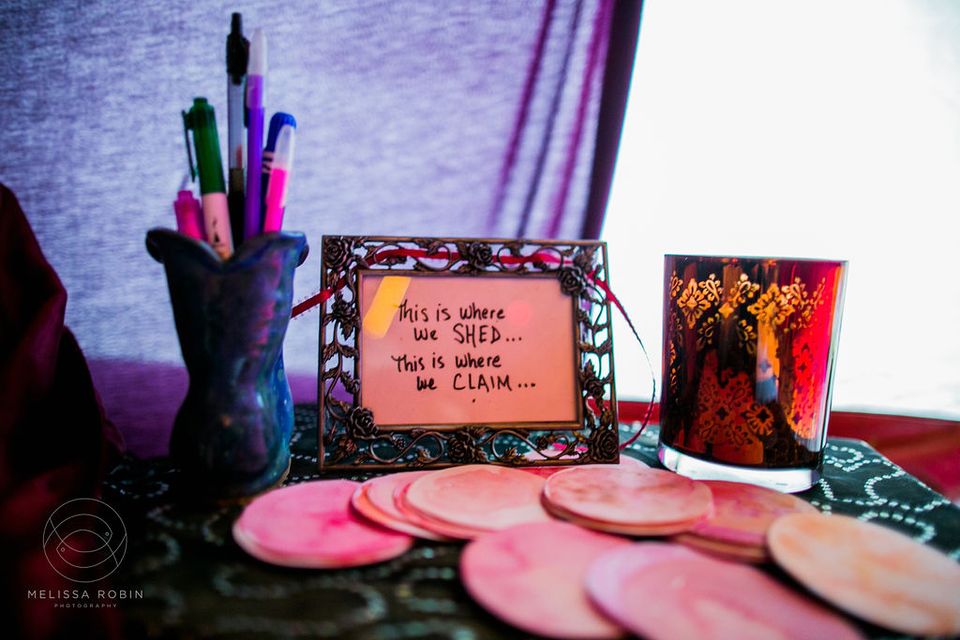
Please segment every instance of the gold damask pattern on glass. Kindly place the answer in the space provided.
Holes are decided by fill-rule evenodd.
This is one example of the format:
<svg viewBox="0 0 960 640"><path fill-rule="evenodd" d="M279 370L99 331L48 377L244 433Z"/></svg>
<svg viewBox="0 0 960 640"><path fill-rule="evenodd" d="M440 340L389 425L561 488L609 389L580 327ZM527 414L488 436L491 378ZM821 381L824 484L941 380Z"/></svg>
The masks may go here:
<svg viewBox="0 0 960 640"><path fill-rule="evenodd" d="M708 346L713 344L715 337L718 324L718 315L714 314L705 319L698 328L697 348L701 350Z"/></svg>
<svg viewBox="0 0 960 640"><path fill-rule="evenodd" d="M677 365L677 359L678 355L675 343L672 339L668 346L668 362L669 376L668 378L671 395L675 395L677 393L679 382L679 368Z"/></svg>
<svg viewBox="0 0 960 640"><path fill-rule="evenodd" d="M746 408L744 412L745 419L751 433L762 435L768 435L772 432L774 421L774 416L768 407L754 403L753 402L750 407Z"/></svg>
<svg viewBox="0 0 960 640"><path fill-rule="evenodd" d="M710 274L707 280L699 282L691 278L679 298L677 303L686 320L688 328L693 329L702 315L720 300L720 283L714 274Z"/></svg>
<svg viewBox="0 0 960 640"><path fill-rule="evenodd" d="M823 304L823 294L825 286L825 279L821 279L817 287L812 294L808 294L805 284L798 277L789 285L784 285L781 290L789 303L796 311L790 325L791 329L806 328L812 323L816 310Z"/></svg>
<svg viewBox="0 0 960 640"><path fill-rule="evenodd" d="M795 311L789 300L778 285L771 283L765 293L761 295L755 303L747 307L747 310L757 318L758 322L778 326L782 325Z"/></svg>
<svg viewBox="0 0 960 640"><path fill-rule="evenodd" d="M755 328L744 319L740 319L736 328L739 347L745 349L749 355L755 355L758 336Z"/></svg>
<svg viewBox="0 0 960 640"><path fill-rule="evenodd" d="M702 293L704 298L712 304L716 304L720 300L722 292L722 284L715 274L709 274L708 279L698 283L698 286Z"/></svg>
<svg viewBox="0 0 960 640"><path fill-rule="evenodd" d="M757 298L761 285L750 281L748 274L740 274L738 281L725 290L716 274L709 274L705 280L690 279L684 284L674 271L670 279L670 296L680 311L689 329L695 329L702 318L704 323L698 330L698 348L712 344L716 323L721 319L727 319L744 303L754 300L746 309L758 322L777 327L787 324L790 329L804 329L812 324L823 301L825 278L821 279L811 294L808 290L806 284L797 276L792 283L785 285L772 284ZM747 323L741 319L737 327L737 334L742 346L756 340L756 331Z"/></svg>
<svg viewBox="0 0 960 640"><path fill-rule="evenodd" d="M789 407L785 407L786 417L792 431L802 438L808 439L813 437L817 430L817 419L819 415L819 409L817 405L818 396L814 382L817 367L814 361L813 353L808 344L804 343L793 354L794 358L795 382Z"/></svg>
<svg viewBox="0 0 960 640"><path fill-rule="evenodd" d="M728 290L724 303L719 309L719 313L726 319L743 303L753 298L759 290L759 285L755 283L750 282L747 274L740 274L738 282Z"/></svg>
<svg viewBox="0 0 960 640"><path fill-rule="evenodd" d="M730 445L740 447L758 441L761 436L766 436L772 433L774 417L769 408L754 401L753 384L745 372L729 375L725 385L721 385L717 375L717 359L715 353L710 353L705 360L697 401L697 411L696 426L699 437L706 443L714 445Z"/></svg>
<svg viewBox="0 0 960 640"><path fill-rule="evenodd" d="M669 286L670 295L671 299L676 299L683 287L683 283L682 279L678 278L675 272L671 274L671 278Z"/></svg>

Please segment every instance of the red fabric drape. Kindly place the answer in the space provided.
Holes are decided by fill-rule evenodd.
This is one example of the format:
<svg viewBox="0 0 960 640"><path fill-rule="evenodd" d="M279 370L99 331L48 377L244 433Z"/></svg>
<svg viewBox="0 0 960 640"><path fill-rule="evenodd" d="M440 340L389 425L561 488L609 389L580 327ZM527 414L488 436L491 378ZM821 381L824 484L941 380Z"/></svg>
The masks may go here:
<svg viewBox="0 0 960 640"><path fill-rule="evenodd" d="M68 633L74 637L118 635L114 620L101 610L55 608L50 600L28 598L28 590L54 591L78 587L56 573L45 559L42 543L43 526L52 512L70 498L95 496L109 464L123 448L119 435L105 417L80 348L63 322L67 293L43 255L15 196L0 184L0 580L6 620L0 621L5 637L52 638Z"/></svg>

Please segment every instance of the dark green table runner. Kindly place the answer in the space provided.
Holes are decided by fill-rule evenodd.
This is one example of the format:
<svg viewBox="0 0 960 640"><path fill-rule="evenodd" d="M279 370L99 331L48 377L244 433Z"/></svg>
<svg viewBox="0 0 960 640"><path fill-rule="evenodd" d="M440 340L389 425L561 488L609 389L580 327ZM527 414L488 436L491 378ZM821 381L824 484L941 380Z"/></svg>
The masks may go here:
<svg viewBox="0 0 960 640"><path fill-rule="evenodd" d="M460 584L457 567L461 544L418 541L412 550L398 559L372 566L345 570L297 570L270 566L250 558L233 543L229 529L241 508L234 505L201 509L187 506L173 494L177 471L163 462L127 459L107 479L103 500L121 512L128 530L129 545L126 557L112 582L115 588L143 590L143 599L122 602L118 607L129 635L175 638L184 637L279 638L292 637L348 637L368 639L521 637L522 633L501 623L474 604ZM859 440L832 439L826 451L823 482L801 495L823 511L848 514L885 524L960 559L960 510ZM317 469L316 406L298 406L292 447L293 459L288 484L322 478ZM653 426L630 447L629 453L655 466L657 431ZM875 628L862 627L872 637L898 637ZM335 475L361 481L372 474L360 472ZM769 569L782 579L789 579L773 568Z"/></svg>

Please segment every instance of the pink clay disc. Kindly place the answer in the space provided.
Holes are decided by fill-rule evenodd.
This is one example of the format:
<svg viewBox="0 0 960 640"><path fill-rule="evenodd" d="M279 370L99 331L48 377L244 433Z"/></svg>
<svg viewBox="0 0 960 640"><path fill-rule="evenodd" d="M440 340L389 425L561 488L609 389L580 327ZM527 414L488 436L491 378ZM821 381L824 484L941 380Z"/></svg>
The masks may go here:
<svg viewBox="0 0 960 640"><path fill-rule="evenodd" d="M714 513L690 531L694 535L726 543L764 548L767 530L775 519L789 513L818 513L817 509L805 501L795 496L759 486L735 482L702 480L709 488L713 497Z"/></svg>
<svg viewBox="0 0 960 640"><path fill-rule="evenodd" d="M579 516L548 502L544 501L545 509L554 516L580 526L598 531L630 536L668 536L686 532L700 520L692 520L652 525L629 525L618 523L612 523Z"/></svg>
<svg viewBox="0 0 960 640"><path fill-rule="evenodd" d="M250 554L266 562L285 566L309 568L328 568L358 566L382 561L401 555L411 547L413 541L411 537L372 525L354 515L350 509L350 499L360 484L342 479L302 483L274 490L257 498L247 506L233 526L233 535L238 545Z"/></svg>
<svg viewBox="0 0 960 640"><path fill-rule="evenodd" d="M673 536L671 540L720 558L729 560L754 563L764 563L769 557L765 548L731 543L701 537L688 532Z"/></svg>
<svg viewBox="0 0 960 640"><path fill-rule="evenodd" d="M471 540L483 534L486 530L463 527L451 524L437 519L429 518L410 508L405 500L411 481L405 481L397 485L394 495L394 502L397 509L408 522L448 539L461 540Z"/></svg>
<svg viewBox="0 0 960 640"><path fill-rule="evenodd" d="M622 454L620 455L619 464L621 466L627 467L650 468L647 464L638 459L628 455Z"/></svg>
<svg viewBox="0 0 960 640"><path fill-rule="evenodd" d="M709 557L680 545L654 542L643 542L614 550L602 556L591 565L586 576L587 591L595 604L606 614L632 632L648 640L673 640L677 638L759 640L774 638L789 640L845 640L863 637L848 621L804 596L789 589L758 569Z"/></svg>
<svg viewBox="0 0 960 640"><path fill-rule="evenodd" d="M547 478L558 472L571 468L566 466L543 466L519 467L521 470L538 475L543 478ZM621 454L619 461L619 466L641 468L648 468L648 466L637 458ZM545 459L542 455L535 452L529 452L524 457L531 461L541 461ZM608 466L606 465L584 465L587 466Z"/></svg>
<svg viewBox="0 0 960 640"><path fill-rule="evenodd" d="M543 496L546 503L556 515L599 524L597 528L634 535L663 535L685 531L712 513L712 499L709 489L700 482L666 471L643 468L589 466L571 469L555 474L546 480Z"/></svg>
<svg viewBox="0 0 960 640"><path fill-rule="evenodd" d="M469 465L436 471L416 479L409 485L406 495L406 504L421 515L462 527L487 531L498 530L526 522L547 521L551 519L541 505L540 496L544 483L543 478L516 469L491 465Z"/></svg>
<svg viewBox="0 0 960 640"><path fill-rule="evenodd" d="M411 523L397 508L394 501L394 492L397 486L402 483L407 484L417 478L429 472L424 471L391 474L369 479L360 486L352 497L352 504L355 510L365 517L392 530L426 539L443 541L449 539L445 537Z"/></svg>
<svg viewBox="0 0 960 640"><path fill-rule="evenodd" d="M467 590L475 600L496 617L527 632L554 638L616 638L623 635L623 631L599 613L589 601L583 584L587 569L594 560L605 553L631 543L623 539L585 530L574 525L555 521L523 524L485 535L467 545L461 557L460 566L461 578Z"/></svg>
<svg viewBox="0 0 960 640"><path fill-rule="evenodd" d="M836 606L863 619L899 632L924 636L951 636L960 634L960 565L949 557L902 534L885 527L846 516L813 514L791 514L774 521L768 533L768 546L775 561L802 584Z"/></svg>

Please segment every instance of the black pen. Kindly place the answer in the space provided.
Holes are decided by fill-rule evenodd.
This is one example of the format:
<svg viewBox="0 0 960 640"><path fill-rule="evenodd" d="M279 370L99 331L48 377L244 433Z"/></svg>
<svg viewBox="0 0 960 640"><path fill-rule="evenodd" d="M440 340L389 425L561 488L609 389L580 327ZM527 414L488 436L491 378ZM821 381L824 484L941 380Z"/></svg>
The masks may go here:
<svg viewBox="0 0 960 640"><path fill-rule="evenodd" d="M234 245L238 246L242 243L244 224L244 151L243 147L244 133L244 81L247 71L249 51L249 42L242 34L242 19L240 13L233 13L231 17L231 29L226 41L228 140L229 194L228 198Z"/></svg>

